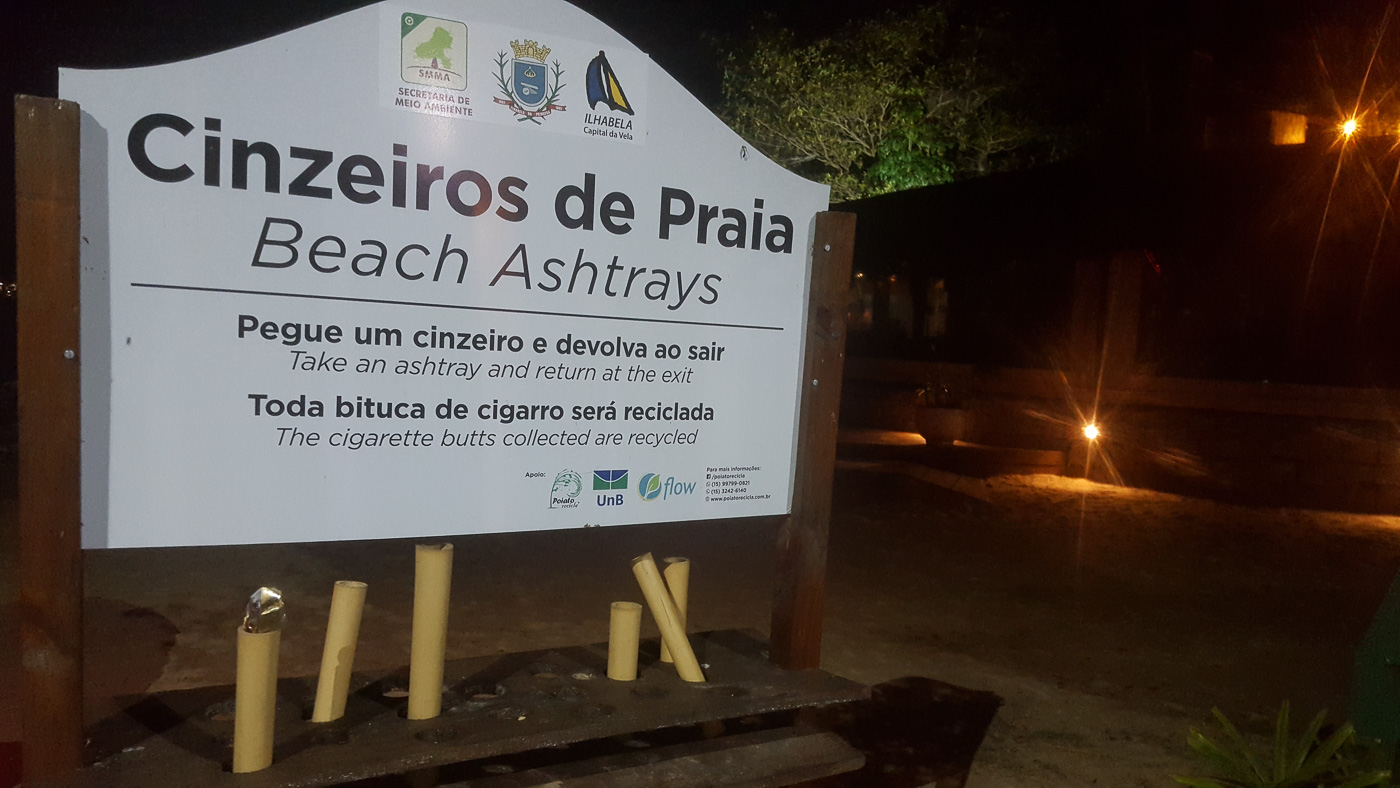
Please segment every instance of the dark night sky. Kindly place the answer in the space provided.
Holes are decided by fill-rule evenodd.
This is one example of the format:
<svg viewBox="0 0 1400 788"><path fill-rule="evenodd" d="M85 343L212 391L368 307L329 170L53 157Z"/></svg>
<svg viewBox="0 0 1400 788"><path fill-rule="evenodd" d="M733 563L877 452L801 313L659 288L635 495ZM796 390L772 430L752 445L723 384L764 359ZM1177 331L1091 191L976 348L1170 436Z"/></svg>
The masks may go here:
<svg viewBox="0 0 1400 788"><path fill-rule="evenodd" d="M1195 47L1210 51L1218 68L1253 81L1265 80L1280 61L1296 61L1310 34L1332 23L1374 28L1386 0L1284 0L1232 2L1225 0L1151 0L1126 4L1112 0L1001 0L991 3L980 0L964 7L997 6L1034 24L1048 17L1061 31L1065 49L1090 78L1115 79L1128 67L1157 67L1172 59L1172 53ZM210 0L136 0L108 3L56 0L41 2L4 1L0 17L1 55L7 87L13 90L52 91L56 64L95 67L139 65L193 56L254 40L368 4L362 0L328 0L217 2ZM844 0L580 0L577 4L624 34L707 103L718 97L718 71L705 35L735 35L768 17L800 34L822 34L855 17L875 15L886 9L918 5L912 0L870 0L857 4ZM1304 51L1300 62L1309 62L1312 54Z"/></svg>
<svg viewBox="0 0 1400 788"><path fill-rule="evenodd" d="M1310 42L1336 25L1363 33L1375 29L1385 7L1385 0L1282 0L1239 2L1220 0L1150 0L1133 4L1110 0L998 0L1010 18L1037 24L1048 17L1059 32L1065 81L1077 86L1087 107L1103 94L1112 110L1097 118L1107 138L1128 139L1143 128L1143 116L1170 117L1186 103L1187 64L1193 49L1211 53L1210 112L1227 103L1257 104L1259 108L1316 102L1316 57ZM96 67L132 66L185 58L245 43L364 5L361 0L245 0L140 0L106 3L59 0L36 2L0 0L0 75L7 93L55 94L57 65ZM628 37L707 104L719 99L719 72L709 36L737 35L766 19L808 36L832 31L853 17L916 4L907 0L876 0L855 4L845 0L581 0L577 4ZM0 193L13 193L13 107L7 98L0 115ZM13 270L13 212L7 199L0 224L0 279L10 280ZM1345 74L1337 73L1333 82L1346 82ZM963 5L985 8L985 0Z"/></svg>

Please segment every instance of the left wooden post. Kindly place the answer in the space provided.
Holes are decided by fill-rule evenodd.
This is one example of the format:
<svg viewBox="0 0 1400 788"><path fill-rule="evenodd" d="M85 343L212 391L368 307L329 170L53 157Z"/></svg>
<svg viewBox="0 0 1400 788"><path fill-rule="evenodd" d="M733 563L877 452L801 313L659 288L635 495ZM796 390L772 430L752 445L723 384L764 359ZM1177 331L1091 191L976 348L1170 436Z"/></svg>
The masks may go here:
<svg viewBox="0 0 1400 788"><path fill-rule="evenodd" d="M22 681L21 707L23 778L26 785L62 779L81 767L83 746L82 661L82 573L80 479L79 270L79 107L75 103L39 97L15 96L18 320L17 325L19 393L19 567Z"/></svg>

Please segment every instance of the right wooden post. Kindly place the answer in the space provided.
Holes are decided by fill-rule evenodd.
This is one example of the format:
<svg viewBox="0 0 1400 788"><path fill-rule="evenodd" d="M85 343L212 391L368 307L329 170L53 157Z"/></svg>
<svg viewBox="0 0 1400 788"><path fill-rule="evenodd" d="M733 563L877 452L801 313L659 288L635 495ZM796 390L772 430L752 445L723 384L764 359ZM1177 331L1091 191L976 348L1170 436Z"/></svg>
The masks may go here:
<svg viewBox="0 0 1400 788"><path fill-rule="evenodd" d="M806 336L792 513L784 519L779 529L770 646L771 661L787 670L815 669L820 663L828 536L846 332L846 315L856 219L855 214L832 212L817 213L814 236L812 274Z"/></svg>

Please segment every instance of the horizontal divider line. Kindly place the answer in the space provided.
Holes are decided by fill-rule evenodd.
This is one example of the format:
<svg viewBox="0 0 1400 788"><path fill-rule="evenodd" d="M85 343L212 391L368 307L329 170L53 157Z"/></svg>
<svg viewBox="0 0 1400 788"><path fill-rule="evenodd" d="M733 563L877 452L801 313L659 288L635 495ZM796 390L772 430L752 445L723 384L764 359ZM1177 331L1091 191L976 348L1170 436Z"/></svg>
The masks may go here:
<svg viewBox="0 0 1400 788"><path fill-rule="evenodd" d="M317 294L282 292L154 283L132 282L130 286L139 288L236 294L261 296L393 305L462 310L563 317L587 319L729 328L750 330L783 331L784 327L669 319L601 315L451 304Z"/></svg>

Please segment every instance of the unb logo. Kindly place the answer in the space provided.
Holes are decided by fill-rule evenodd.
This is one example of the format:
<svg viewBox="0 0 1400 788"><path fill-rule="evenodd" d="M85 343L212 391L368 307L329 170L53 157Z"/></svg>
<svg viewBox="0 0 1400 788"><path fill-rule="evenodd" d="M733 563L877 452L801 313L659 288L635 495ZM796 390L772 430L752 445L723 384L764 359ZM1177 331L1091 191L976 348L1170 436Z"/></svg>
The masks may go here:
<svg viewBox="0 0 1400 788"><path fill-rule="evenodd" d="M401 18L401 36L402 80L408 83L438 86L463 91L466 87L467 26L463 23L419 14L404 13Z"/></svg>
<svg viewBox="0 0 1400 788"><path fill-rule="evenodd" d="M624 469L616 469L612 470L593 470L593 490L615 490L620 489L625 490L628 486L628 471Z"/></svg>

